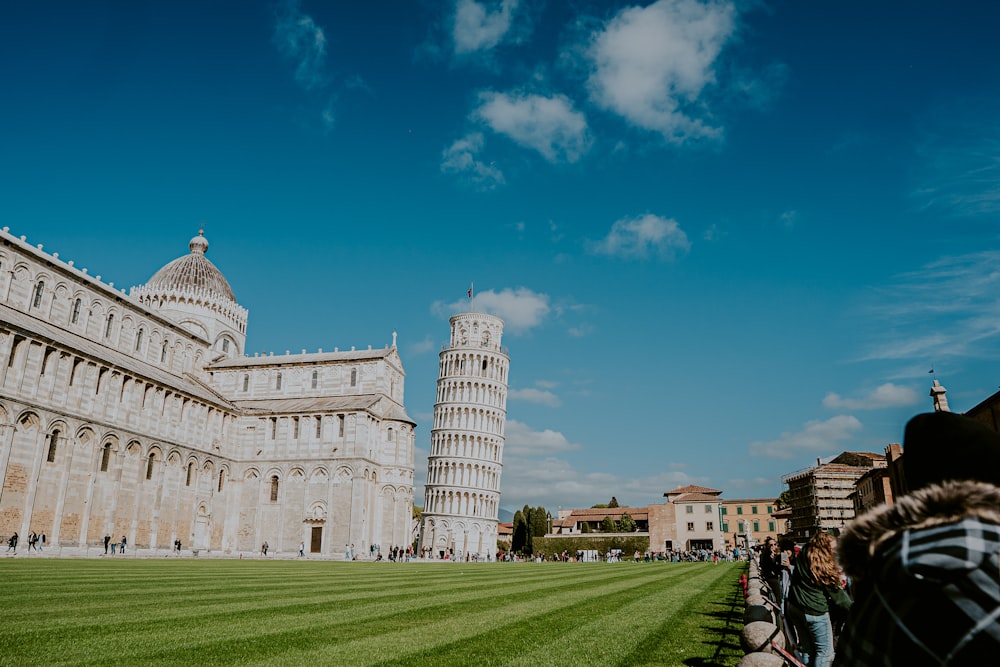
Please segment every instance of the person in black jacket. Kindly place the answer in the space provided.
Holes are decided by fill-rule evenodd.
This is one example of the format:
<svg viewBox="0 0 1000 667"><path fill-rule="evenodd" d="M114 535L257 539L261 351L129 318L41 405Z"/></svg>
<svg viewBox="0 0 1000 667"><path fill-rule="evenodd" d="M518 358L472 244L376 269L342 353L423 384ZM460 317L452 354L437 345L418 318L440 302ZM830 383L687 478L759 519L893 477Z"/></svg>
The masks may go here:
<svg viewBox="0 0 1000 667"><path fill-rule="evenodd" d="M909 493L856 519L840 537L840 552L845 571L851 577L856 600L837 649L837 665L864 667L888 665L925 666L993 664L1000 652L1000 434L970 418L946 412L917 415L907 424L904 437L903 470Z"/></svg>

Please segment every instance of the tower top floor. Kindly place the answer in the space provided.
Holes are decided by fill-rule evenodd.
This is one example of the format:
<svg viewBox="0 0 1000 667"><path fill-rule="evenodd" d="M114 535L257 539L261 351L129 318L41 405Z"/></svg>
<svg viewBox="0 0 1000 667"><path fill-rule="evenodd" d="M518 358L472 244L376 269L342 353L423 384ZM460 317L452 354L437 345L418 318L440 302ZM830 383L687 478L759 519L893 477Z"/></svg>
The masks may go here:
<svg viewBox="0 0 1000 667"><path fill-rule="evenodd" d="M461 313L450 317L451 332L449 348L463 348L484 349L505 354L501 345L504 323L502 319L494 315L482 313Z"/></svg>

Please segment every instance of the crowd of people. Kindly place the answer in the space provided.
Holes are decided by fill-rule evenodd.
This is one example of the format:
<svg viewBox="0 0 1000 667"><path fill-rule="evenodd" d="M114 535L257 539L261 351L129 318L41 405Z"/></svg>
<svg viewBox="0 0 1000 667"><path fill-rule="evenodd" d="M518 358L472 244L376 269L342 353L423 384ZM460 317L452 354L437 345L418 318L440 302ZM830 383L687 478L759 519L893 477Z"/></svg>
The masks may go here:
<svg viewBox="0 0 1000 667"><path fill-rule="evenodd" d="M28 534L27 542L28 544L27 552L35 551L39 553L43 551L47 541L46 533L37 533L33 531ZM7 553L17 554L17 547L20 541L19 533L15 532L5 540L7 544Z"/></svg>
<svg viewBox="0 0 1000 667"><path fill-rule="evenodd" d="M761 573L799 661L810 667L907 665L911 666L980 664L984 658L1000 654L1000 433L972 419L946 411L916 416L905 426L903 470L907 489L891 503L858 516L837 538L829 532L816 532L802 548L768 539L758 553Z"/></svg>

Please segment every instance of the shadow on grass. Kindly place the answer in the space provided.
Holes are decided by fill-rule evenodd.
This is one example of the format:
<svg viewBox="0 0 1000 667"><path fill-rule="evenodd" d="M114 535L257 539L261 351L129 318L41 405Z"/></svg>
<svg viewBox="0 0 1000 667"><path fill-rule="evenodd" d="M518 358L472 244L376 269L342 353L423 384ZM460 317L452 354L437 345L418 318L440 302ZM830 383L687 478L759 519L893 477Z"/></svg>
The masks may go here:
<svg viewBox="0 0 1000 667"><path fill-rule="evenodd" d="M740 634L743 627L744 609L744 599L741 586L734 581L731 593L725 601L711 603L712 610L702 613L712 620L701 627L707 637L714 637L712 644L715 648L712 658L694 657L685 660L683 664L692 667L732 667L733 663L723 662L724 658L738 653L742 656Z"/></svg>

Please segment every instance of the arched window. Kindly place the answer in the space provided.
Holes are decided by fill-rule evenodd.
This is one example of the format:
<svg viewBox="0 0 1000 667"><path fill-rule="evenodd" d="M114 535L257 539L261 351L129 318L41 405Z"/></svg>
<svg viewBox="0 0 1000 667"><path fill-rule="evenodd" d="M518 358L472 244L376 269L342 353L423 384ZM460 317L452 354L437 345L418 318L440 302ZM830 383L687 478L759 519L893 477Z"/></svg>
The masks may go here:
<svg viewBox="0 0 1000 667"><path fill-rule="evenodd" d="M248 391L249 383L249 374L244 374L243 379L243 387L242 391L246 392Z"/></svg>
<svg viewBox="0 0 1000 667"><path fill-rule="evenodd" d="M218 480L218 492L222 492L224 486L225 476L225 469L220 469Z"/></svg>
<svg viewBox="0 0 1000 667"><path fill-rule="evenodd" d="M190 461L187 469L186 480L186 486L190 486L191 484L194 468L194 463Z"/></svg>
<svg viewBox="0 0 1000 667"><path fill-rule="evenodd" d="M49 437L49 446L47 456L47 462L55 462L57 446L57 441L60 434L60 430L53 430Z"/></svg>
<svg viewBox="0 0 1000 667"><path fill-rule="evenodd" d="M300 421L298 416L292 417L293 427L293 439L298 439L300 434Z"/></svg>
<svg viewBox="0 0 1000 667"><path fill-rule="evenodd" d="M271 477L270 500L272 502L278 502L279 479L276 475Z"/></svg>
<svg viewBox="0 0 1000 667"><path fill-rule="evenodd" d="M230 341L229 340L224 338L222 341L222 351L224 352L228 352L229 348Z"/></svg>
<svg viewBox="0 0 1000 667"><path fill-rule="evenodd" d="M276 390L280 390L282 387L282 375L279 371L276 376L276 384L275 386Z"/></svg>
<svg viewBox="0 0 1000 667"><path fill-rule="evenodd" d="M153 473L153 466L155 458L155 453L151 452L148 457L146 469L146 479L151 481Z"/></svg>
<svg viewBox="0 0 1000 667"><path fill-rule="evenodd" d="M111 449L111 444L107 442L103 448L100 468L101 472L107 472L109 465Z"/></svg>
<svg viewBox="0 0 1000 667"><path fill-rule="evenodd" d="M322 416L315 416L315 435L316 439L321 439L322 435Z"/></svg>
<svg viewBox="0 0 1000 667"><path fill-rule="evenodd" d="M163 363L166 361L167 355L168 345L166 341L162 345L160 358L160 362Z"/></svg>
<svg viewBox="0 0 1000 667"><path fill-rule="evenodd" d="M33 296L32 307L39 307L41 304L42 298L44 291L44 281L39 281L36 285Z"/></svg>
<svg viewBox="0 0 1000 667"><path fill-rule="evenodd" d="M142 344L144 333L144 331L141 327L137 332L135 344L135 351L139 353Z"/></svg>
<svg viewBox="0 0 1000 667"><path fill-rule="evenodd" d="M74 300L71 312L71 316L70 320L71 324L76 324L78 321L82 303L80 297Z"/></svg>
<svg viewBox="0 0 1000 667"><path fill-rule="evenodd" d="M350 384L352 387L357 385L357 370L353 369L351 372L350 380Z"/></svg>
<svg viewBox="0 0 1000 667"><path fill-rule="evenodd" d="M312 372L311 381L311 387L316 390L318 383L318 372L319 371L315 370Z"/></svg>
<svg viewBox="0 0 1000 667"><path fill-rule="evenodd" d="M105 331L104 336L106 338L110 337L112 330L114 319L114 313L109 313L107 318Z"/></svg>

